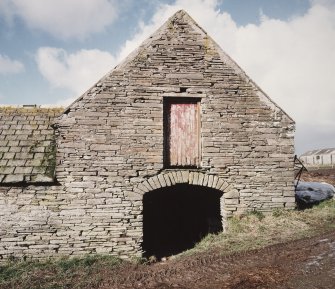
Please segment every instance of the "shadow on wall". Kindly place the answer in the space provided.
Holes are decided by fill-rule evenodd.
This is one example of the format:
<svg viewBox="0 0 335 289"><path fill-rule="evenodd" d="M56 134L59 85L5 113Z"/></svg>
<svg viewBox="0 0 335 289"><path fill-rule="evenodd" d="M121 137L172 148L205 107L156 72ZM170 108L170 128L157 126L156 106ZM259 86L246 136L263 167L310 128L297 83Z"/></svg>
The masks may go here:
<svg viewBox="0 0 335 289"><path fill-rule="evenodd" d="M223 193L215 189L205 187L186 184L177 184L177 185L162 188L146 193L143 200L143 248L146 257L155 256L158 258L174 255L191 248L204 237L210 233L217 233L222 231L222 218L220 214L220 199Z"/></svg>

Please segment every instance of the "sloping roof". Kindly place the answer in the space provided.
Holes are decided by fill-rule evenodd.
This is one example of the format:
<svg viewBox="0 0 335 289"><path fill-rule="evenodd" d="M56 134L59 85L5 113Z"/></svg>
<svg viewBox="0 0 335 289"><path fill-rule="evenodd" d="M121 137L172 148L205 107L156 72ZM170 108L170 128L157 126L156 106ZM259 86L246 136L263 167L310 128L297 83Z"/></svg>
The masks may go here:
<svg viewBox="0 0 335 289"><path fill-rule="evenodd" d="M51 125L55 116L57 116L64 110L57 108L36 108L0 107L0 184L4 185L12 183L38 183L53 182L54 178L56 149L54 131Z"/></svg>
<svg viewBox="0 0 335 289"><path fill-rule="evenodd" d="M77 107L82 102L90 102L103 88L104 82L108 82L109 78L113 78L113 73L117 73L122 70L125 66L129 65L134 59L140 55L145 55L147 51L152 51L154 46L160 45L162 42L162 36L168 33L176 24L180 20L193 28L193 30L200 34L206 44L206 49L210 50L212 46L220 56L221 60L228 65L238 75L242 77L256 89L259 99L269 107L276 111L282 111L287 117L292 124L295 121L281 108L249 77L229 55L225 53L222 49L207 33L203 28L199 26L195 20L186 12L184 10L180 10L172 16L157 30L149 37L135 50L131 53L118 65L95 84L89 90L68 106L65 112ZM174 40L170 40L178 43L182 40L177 33ZM163 41L165 45L169 44L165 41ZM199 46L199 43L194 44ZM61 116L59 120L61 121Z"/></svg>
<svg viewBox="0 0 335 289"><path fill-rule="evenodd" d="M306 156L317 155L334 154L335 154L335 148L326 148L322 149L312 150L306 152L301 155L301 157Z"/></svg>

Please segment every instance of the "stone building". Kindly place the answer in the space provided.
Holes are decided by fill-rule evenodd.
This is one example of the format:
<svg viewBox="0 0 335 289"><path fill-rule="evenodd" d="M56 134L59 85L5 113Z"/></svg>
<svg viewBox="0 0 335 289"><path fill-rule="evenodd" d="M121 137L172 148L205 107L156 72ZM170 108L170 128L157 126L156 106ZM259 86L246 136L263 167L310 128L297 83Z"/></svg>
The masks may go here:
<svg viewBox="0 0 335 289"><path fill-rule="evenodd" d="M268 97L186 12L180 10L128 57L65 110L34 108L1 108L0 171L0 258L43 258L48 256L79 255L90 253L104 253L123 257L147 255L163 256L176 253L190 247L204 235L224 229L228 217L250 210L270 211L275 208L295 208L293 183L294 121Z"/></svg>

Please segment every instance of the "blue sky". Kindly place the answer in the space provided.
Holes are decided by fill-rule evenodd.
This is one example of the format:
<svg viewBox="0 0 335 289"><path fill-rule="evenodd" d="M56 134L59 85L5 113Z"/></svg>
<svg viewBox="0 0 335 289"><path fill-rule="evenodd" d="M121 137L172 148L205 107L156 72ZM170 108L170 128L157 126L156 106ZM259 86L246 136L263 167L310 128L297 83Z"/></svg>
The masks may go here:
<svg viewBox="0 0 335 289"><path fill-rule="evenodd" d="M309 149L328 147L335 147L335 0L122 0L0 0L0 104L5 105L32 104L66 106L83 93L124 58L179 9L185 9L247 73L269 96L296 120L297 125L296 138L296 152L299 154Z"/></svg>

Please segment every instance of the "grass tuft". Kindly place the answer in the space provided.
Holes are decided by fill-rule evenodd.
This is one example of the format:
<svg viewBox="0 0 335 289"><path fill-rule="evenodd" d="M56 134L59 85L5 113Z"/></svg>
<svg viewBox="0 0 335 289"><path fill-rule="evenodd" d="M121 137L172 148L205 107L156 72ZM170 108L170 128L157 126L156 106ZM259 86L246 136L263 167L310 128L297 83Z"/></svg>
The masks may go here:
<svg viewBox="0 0 335 289"><path fill-rule="evenodd" d="M284 242L314 235L321 231L329 230L335 228L335 200L334 199L323 202L312 208L301 211L297 210L290 210L278 209L268 214L264 214L258 211L253 211L241 216L233 217L228 220L228 227L227 231L214 235L208 235L193 248L179 255L181 256L193 254L199 252L203 252L214 247L220 248L223 254L229 254L235 252L261 248L270 245Z"/></svg>
<svg viewBox="0 0 335 289"><path fill-rule="evenodd" d="M265 218L265 216L263 212L256 210L254 210L248 213L251 215L253 215L260 221Z"/></svg>

